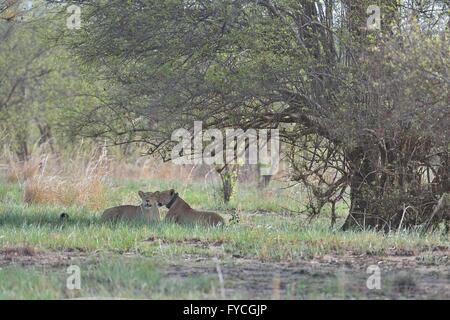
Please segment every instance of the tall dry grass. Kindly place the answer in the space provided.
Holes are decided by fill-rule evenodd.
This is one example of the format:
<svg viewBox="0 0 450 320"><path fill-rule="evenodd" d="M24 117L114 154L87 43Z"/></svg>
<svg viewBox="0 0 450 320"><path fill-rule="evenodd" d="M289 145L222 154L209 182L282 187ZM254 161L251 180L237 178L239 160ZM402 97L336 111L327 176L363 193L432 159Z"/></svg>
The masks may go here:
<svg viewBox="0 0 450 320"><path fill-rule="evenodd" d="M0 155L0 170L3 166L6 170L5 175L8 182L21 184L24 191L23 201L27 203L35 203L58 204L66 206L76 205L98 210L106 207L108 200L108 178L115 178L121 180L150 180L170 182L176 182L177 187L184 186L188 189L194 181L208 183L219 179L214 169L208 166L176 165L170 162L164 162L160 159L154 157L133 155L113 154L118 149L88 146L81 144L74 149L67 149L61 154L54 154L44 147L34 149L27 161L19 161L8 151ZM253 176L249 175L251 181Z"/></svg>
<svg viewBox="0 0 450 320"><path fill-rule="evenodd" d="M106 149L99 149L88 152L82 152L78 150L71 155L67 155L64 157L52 154L48 154L38 151L31 155L27 161L23 162L18 161L13 157L9 157L6 166L6 179L10 182L22 184L24 192L23 200L27 203L35 203L58 204L68 206L76 205L86 207L92 209L98 209L103 208L106 201L106 190L105 179L108 174L108 159Z"/></svg>
<svg viewBox="0 0 450 320"><path fill-rule="evenodd" d="M150 157L133 157L127 158L110 155L110 149L104 148L94 148L81 145L76 149L59 155L50 153L44 148L34 150L27 161L20 161L7 150L0 158L6 171L4 175L8 182L22 184L24 192L23 199L26 203L35 203L58 204L66 206L78 205L97 210L104 208L107 201L107 178L112 178L138 180L144 179L175 180L191 181L195 168L191 166L181 166L165 163L160 160Z"/></svg>
<svg viewBox="0 0 450 320"><path fill-rule="evenodd" d="M7 158L6 173L6 180L11 183L16 183L25 181L37 175L40 171L42 162L40 157L33 157L26 161L19 161L10 156Z"/></svg>
<svg viewBox="0 0 450 320"><path fill-rule="evenodd" d="M170 181L183 179L182 180L186 182L203 178L204 174L200 168L192 165L176 165L170 162L164 162L161 160L154 157L139 157L133 160L129 159L115 159L110 162L110 170L109 172L110 176L121 179L153 179Z"/></svg>

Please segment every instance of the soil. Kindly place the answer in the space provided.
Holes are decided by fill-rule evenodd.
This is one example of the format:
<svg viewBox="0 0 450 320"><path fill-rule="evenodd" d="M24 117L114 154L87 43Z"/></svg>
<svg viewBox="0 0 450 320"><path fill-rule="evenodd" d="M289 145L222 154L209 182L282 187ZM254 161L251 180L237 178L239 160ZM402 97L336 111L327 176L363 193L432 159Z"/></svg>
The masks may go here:
<svg viewBox="0 0 450 320"><path fill-rule="evenodd" d="M353 299L450 299L450 270L448 261L449 250L434 254L435 258L441 257L442 264L434 265L427 264L420 256L369 256L365 255L355 256L335 256L329 255L308 261L302 261L273 263L241 258L220 262L220 269L224 282L225 297L255 299ZM185 264L173 264L166 268L167 275L171 277L188 277L194 274L209 274L218 277L217 264L210 259L187 257ZM370 265L379 267L381 289L368 289L366 283L368 278L373 273L368 273L367 269Z"/></svg>
<svg viewBox="0 0 450 320"><path fill-rule="evenodd" d="M89 254L80 249L69 248L62 251L45 251L34 248L30 246L15 246L13 247L8 247L0 248L0 267L17 264L25 267L28 266L45 266L52 267L67 266L73 264L73 261L87 260L93 253Z"/></svg>
<svg viewBox="0 0 450 320"><path fill-rule="evenodd" d="M185 255L162 268L165 277L182 279L196 275L206 275L219 279L218 270L222 273L223 283L217 289L225 299L241 298L250 299L314 299L318 298L337 299L450 299L450 248L435 248L431 253L416 256L411 252L398 252L394 250L385 256L363 255L354 255L350 253L344 256L327 255L308 260L285 262L263 262L253 259L231 257L221 261L201 256ZM27 246L0 248L0 267L11 265L59 267L82 262L102 255L98 253L88 253L76 248L66 249L62 251L43 251ZM366 281L372 273L366 272L369 266L379 266L381 289L367 289ZM137 258L141 256L131 253L123 253L124 258ZM199 240L196 245L206 245Z"/></svg>

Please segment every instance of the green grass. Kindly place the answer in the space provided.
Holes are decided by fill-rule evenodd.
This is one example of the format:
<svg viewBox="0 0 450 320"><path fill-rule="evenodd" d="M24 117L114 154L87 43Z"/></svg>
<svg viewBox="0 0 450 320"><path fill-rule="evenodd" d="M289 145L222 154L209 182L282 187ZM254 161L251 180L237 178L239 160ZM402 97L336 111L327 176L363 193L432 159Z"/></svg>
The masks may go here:
<svg viewBox="0 0 450 320"><path fill-rule="evenodd" d="M342 232L335 230L330 230L327 219L323 218L307 223L298 215L290 213L283 215L275 213L249 214L244 210L240 210L241 220L239 224L216 228L210 228L198 226L182 226L163 222L156 225L147 225L143 223L103 223L99 221L101 213L78 207L63 207L51 205L27 205L21 202L21 189L18 185L1 186L0 195L4 205L0 208L0 245L4 247L25 244L44 249L78 248L90 252L97 250L104 250L114 252L138 252L143 255L165 254L196 253L207 254L208 250L193 246L188 242L193 239L203 242L221 243L221 251L215 250L211 254L233 255L271 261L306 259L331 253L342 254L350 251L356 254L364 253L383 254L390 249L414 251L427 250L440 245L448 245L448 241L438 232L423 236L414 232L393 233L389 235L371 231L359 232ZM127 203L127 197L140 188L148 190L168 188L170 183L165 184L125 181L119 193L113 186L108 205ZM179 192L192 206L210 210L216 208L216 202L201 202L204 184L194 184L190 192ZM254 203L252 212L266 210L265 203ZM67 212L71 218L66 222L60 222L59 217L61 212ZM159 241L145 242L151 236ZM247 196L245 193L240 195L244 200ZM160 240L165 243L162 248L159 244ZM230 218L230 214L224 214L226 219Z"/></svg>
<svg viewBox="0 0 450 320"><path fill-rule="evenodd" d="M245 211L286 212L290 211L297 212L304 209L304 202L303 195L297 188L285 188L285 185L276 181L272 182L272 187L265 191L261 191L252 185L237 185L230 201L227 205L223 204L219 188L219 183L192 181L188 183L183 183L179 181L156 180L115 180L110 181L110 192L108 205L117 205L126 202L134 202L138 201L137 191L141 189L150 191L161 190L165 190L173 188L192 206L199 209L221 210L234 209Z"/></svg>
<svg viewBox="0 0 450 320"><path fill-rule="evenodd" d="M384 254L388 249L395 248L399 250L417 251L430 249L435 246L449 244L437 233L422 236L417 233L405 233L386 235L375 232L347 232L331 231L325 222L319 220L309 224L303 224L298 218L267 214L263 215L242 215L240 224L214 228L198 226L183 226L162 222L156 225L147 225L143 223L103 223L99 221L99 215L84 209L43 206L7 205L0 209L0 222L1 226L0 247L28 244L43 249L52 249L77 248L86 251L104 250L114 252L138 252L143 255L165 254L170 255L186 252L192 254L197 252L207 255L208 251L190 245L190 240L215 243L220 242L224 248L218 253L222 255L233 255L272 261L306 259L331 253L343 254L349 251L356 254L366 253L377 254ZM71 216L69 222L60 222L59 215L63 210ZM157 241L144 241L153 236ZM162 250L159 241L165 242L165 246ZM212 254L218 254L217 250Z"/></svg>
<svg viewBox="0 0 450 320"><path fill-rule="evenodd" d="M221 261L229 261L238 258L253 259L257 261L274 263L310 260L327 255L384 255L393 250L399 252L413 252L422 256L427 263L440 263L433 260L433 248L440 246L449 246L449 238L438 232L423 235L413 232L394 233L387 235L371 231L359 232L342 232L330 229L327 216L308 223L301 216L283 208L298 211L301 207L295 197L297 191L274 188L263 197L255 188L242 186L229 205L223 205L214 196L214 189L205 183L193 183L191 190L176 182L163 181L111 181L107 206L127 203L134 204L139 202L136 194L139 189L154 190L175 187L182 197L195 208L219 211L228 220L230 211L239 210L241 220L239 224L215 228L196 226L183 226L162 222L153 226L142 223L102 223L99 219L101 212L84 208L37 204L27 205L22 202L22 187L17 184L0 183L0 249L27 245L43 252L63 252L69 249L74 249L88 256L103 255L102 263L93 263L82 261L86 286L74 296L64 290L61 284L67 276L62 268L55 270L36 265L21 267L11 264L0 269L0 298L67 298L79 296L97 296L148 298L217 298L218 281L209 275L188 277L173 280L162 277L161 269L166 265L176 261L182 264L185 258L191 261L197 257L208 259L216 257ZM336 279L328 283L335 298L342 289ZM310 297L327 296L326 292L320 290L306 295ZM66 211L70 217L68 221L60 222L59 214ZM125 259L123 255L133 255L135 259Z"/></svg>
<svg viewBox="0 0 450 320"><path fill-rule="evenodd" d="M214 268L204 266L195 272L190 268L181 267L181 274L165 273L172 262L182 266L182 261L156 258L144 258L139 256L125 257L118 255L104 255L83 260L74 260L69 263L80 267L80 289L71 290L65 287L69 276L67 264L48 267L12 265L0 268L0 299L165 299L221 299L220 282ZM416 274L400 271L383 275L383 291L370 291L365 287L366 275L364 271L354 272L337 270L332 273L319 271L297 275L293 274L283 277L276 295L276 288L273 284L273 274L266 273L266 279L256 278L252 279L252 275L248 275L246 281L236 280L226 274L224 286L233 290L226 292L225 299L269 299L273 298L288 299L368 299L387 298L406 299L417 296L415 292L421 286ZM436 291L420 297L435 299L442 298L445 292ZM433 276L434 282L443 280ZM260 289L253 289L256 281ZM228 268L224 265L223 270Z"/></svg>
<svg viewBox="0 0 450 320"><path fill-rule="evenodd" d="M85 298L158 299L176 298L181 299L196 299L211 297L215 279L208 275L197 275L187 278L180 278L164 279L159 271L160 267L152 261L144 259L122 259L114 255L113 257L103 258L96 262L85 263L81 265L80 270L81 286L80 290L70 290L66 288L68 274L66 267L52 268L35 267L27 268L14 266L6 267L0 270L0 299L37 299Z"/></svg>

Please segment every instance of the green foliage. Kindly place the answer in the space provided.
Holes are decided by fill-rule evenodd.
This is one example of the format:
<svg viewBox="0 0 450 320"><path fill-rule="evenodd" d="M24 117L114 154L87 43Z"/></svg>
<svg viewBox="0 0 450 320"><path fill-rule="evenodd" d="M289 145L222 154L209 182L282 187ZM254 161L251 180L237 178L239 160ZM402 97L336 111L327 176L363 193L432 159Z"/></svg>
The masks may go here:
<svg viewBox="0 0 450 320"><path fill-rule="evenodd" d="M97 86L93 82L80 78L80 67L66 49L54 42L63 26L60 16L55 15L55 10L50 6L46 6L44 1L34 1L32 9L28 9L24 20L14 21L0 20L0 129L3 133L0 141L14 152L22 160L27 159L35 147L44 143L48 143L54 152L57 144L63 145L72 139L73 135L68 129L68 125L71 121L71 115L77 113L86 106L91 106L96 100L95 94Z"/></svg>

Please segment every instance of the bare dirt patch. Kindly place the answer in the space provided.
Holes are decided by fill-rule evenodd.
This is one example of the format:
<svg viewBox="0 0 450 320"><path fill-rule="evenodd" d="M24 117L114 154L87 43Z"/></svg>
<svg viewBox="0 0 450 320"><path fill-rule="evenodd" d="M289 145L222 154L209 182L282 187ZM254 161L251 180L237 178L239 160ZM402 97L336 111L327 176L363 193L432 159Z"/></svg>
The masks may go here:
<svg viewBox="0 0 450 320"><path fill-rule="evenodd" d="M121 256L125 259L149 259L161 266L161 271L166 279L184 279L199 275L208 275L214 279L218 279L217 262L222 273L225 295L226 299L314 299L318 298L337 299L450 299L450 287L449 248L441 248L437 250L432 250L415 255L395 254L383 256L377 256L368 254L360 255L349 253L345 255L326 255L307 260L300 260L284 262L264 262L254 259L228 257L218 262L208 257L197 255L182 255L167 261L158 256L144 257L134 252L124 252ZM73 264L94 263L100 262L102 256L97 252L88 253L75 248L70 248L59 251L47 251L28 246L16 246L0 248L0 267L13 265L59 267ZM369 276L366 269L371 265L379 266L381 274L381 289L368 289L366 283ZM197 238L179 242L202 246L211 244Z"/></svg>
<svg viewBox="0 0 450 320"><path fill-rule="evenodd" d="M364 255L354 256L350 255L342 256L327 255L315 258L309 261L300 261L271 263L242 258L225 260L220 262L220 267L224 281L225 292L227 298L267 299L314 299L318 298L335 299L443 299L450 299L450 276L447 258L442 264L434 265L425 264L419 256L372 256ZM165 270L167 277L190 277L194 275L207 274L218 277L216 263L208 258L186 256L183 263L178 262L169 265ZM379 266L381 278L381 289L368 289L366 283L368 278L371 274L366 272L369 265ZM448 250L440 253L448 256Z"/></svg>
<svg viewBox="0 0 450 320"><path fill-rule="evenodd" d="M86 253L77 249L68 248L63 251L53 251L43 250L26 245L24 246L5 247L0 249L0 267L16 264L23 266L48 266L55 267L63 265L70 265L74 260L87 259L89 255Z"/></svg>
<svg viewBox="0 0 450 320"><path fill-rule="evenodd" d="M213 241L203 240L199 238L189 238L178 240L174 240L172 241L164 239L158 238L153 236L145 240L145 242L156 242L162 245L167 245L180 244L191 245L196 247L207 248L221 246L225 242L221 240Z"/></svg>

